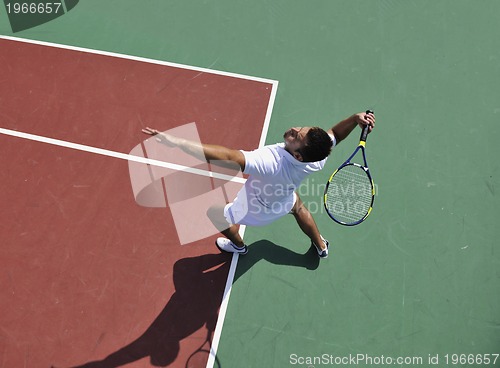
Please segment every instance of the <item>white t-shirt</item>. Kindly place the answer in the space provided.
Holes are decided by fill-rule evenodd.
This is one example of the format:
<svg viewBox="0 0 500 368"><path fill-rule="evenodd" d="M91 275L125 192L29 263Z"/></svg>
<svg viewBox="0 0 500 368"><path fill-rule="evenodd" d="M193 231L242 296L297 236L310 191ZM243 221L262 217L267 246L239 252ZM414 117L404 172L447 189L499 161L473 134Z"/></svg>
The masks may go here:
<svg viewBox="0 0 500 368"><path fill-rule="evenodd" d="M284 142L259 148L253 151L242 151L245 157L245 168L244 173L249 175L244 187L238 194L233 211L227 214L230 222L254 226L265 225L290 212L295 202L294 192L308 175L323 169L327 159L316 162L301 162L294 158L285 148ZM334 147L336 143L335 138L331 135Z"/></svg>

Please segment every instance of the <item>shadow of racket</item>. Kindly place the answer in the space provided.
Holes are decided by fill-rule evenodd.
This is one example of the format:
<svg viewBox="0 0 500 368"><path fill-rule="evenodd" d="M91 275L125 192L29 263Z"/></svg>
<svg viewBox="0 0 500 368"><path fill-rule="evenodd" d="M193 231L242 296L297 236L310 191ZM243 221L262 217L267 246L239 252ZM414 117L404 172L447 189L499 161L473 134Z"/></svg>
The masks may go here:
<svg viewBox="0 0 500 368"><path fill-rule="evenodd" d="M212 330L207 328L207 333L206 337L201 346L190 355L186 362L185 368L205 368L209 359L211 354L214 354L214 359L213 368L219 368L221 367L219 359L211 349L212 343Z"/></svg>

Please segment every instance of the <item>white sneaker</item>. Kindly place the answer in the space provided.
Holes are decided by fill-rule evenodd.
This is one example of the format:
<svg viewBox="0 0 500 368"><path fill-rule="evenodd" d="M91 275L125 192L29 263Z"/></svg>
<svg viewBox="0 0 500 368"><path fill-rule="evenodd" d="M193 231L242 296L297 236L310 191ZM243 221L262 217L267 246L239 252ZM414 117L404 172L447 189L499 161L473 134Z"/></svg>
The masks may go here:
<svg viewBox="0 0 500 368"><path fill-rule="evenodd" d="M223 252L236 253L243 255L247 253L248 249L246 245L244 247L240 247L236 246L233 242L226 238L220 237L221 238L217 238L216 243L215 241L217 247Z"/></svg>
<svg viewBox="0 0 500 368"><path fill-rule="evenodd" d="M320 258L327 258L329 253L329 242L321 236L321 238L326 247L326 248L322 250L313 242L311 242L312 244L316 249Z"/></svg>

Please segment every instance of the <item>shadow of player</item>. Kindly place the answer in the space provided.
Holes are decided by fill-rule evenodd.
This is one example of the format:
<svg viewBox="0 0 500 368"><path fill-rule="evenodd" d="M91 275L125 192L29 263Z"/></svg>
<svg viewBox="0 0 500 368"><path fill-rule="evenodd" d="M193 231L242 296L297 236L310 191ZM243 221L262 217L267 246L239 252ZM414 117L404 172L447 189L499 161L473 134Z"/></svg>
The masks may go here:
<svg viewBox="0 0 500 368"><path fill-rule="evenodd" d="M147 330L134 341L106 357L102 360L89 362L72 368L108 368L119 367L149 356L152 366L167 367L175 361L179 353L180 341L205 327L210 337L213 333L217 322L218 312L223 296L224 287L220 285L225 285L232 257L230 254L210 254L177 260L173 268L173 277L175 292L165 307ZM304 254L297 253L268 241L263 240L249 245L249 253L240 259L234 282L259 261L265 260L273 264L302 267L312 270L318 268L319 260L315 249L311 248Z"/></svg>

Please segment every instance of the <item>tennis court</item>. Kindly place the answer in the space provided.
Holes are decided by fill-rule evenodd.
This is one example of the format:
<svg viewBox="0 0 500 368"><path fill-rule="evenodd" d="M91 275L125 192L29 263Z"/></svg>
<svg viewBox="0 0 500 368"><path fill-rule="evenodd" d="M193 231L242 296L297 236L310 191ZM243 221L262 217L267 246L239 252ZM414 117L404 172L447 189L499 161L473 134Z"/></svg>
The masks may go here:
<svg viewBox="0 0 500 368"><path fill-rule="evenodd" d="M361 0L353 1L300 1L111 2L81 1L62 17L14 34L3 11L0 15L0 129L1 194L0 367L182 367L193 366L220 367L435 366L500 366L500 260L497 237L499 167L495 130L500 119L498 2ZM166 131L195 121L200 141L249 150L263 144L279 142L289 126L317 125L328 128L348 115L371 108L376 111L377 125L367 144L367 157L377 190L373 212L363 224L345 228L330 220L320 202L328 176L355 149L358 131L336 148L323 171L310 177L298 191L331 245L330 258L319 261L291 215L267 227L244 229L249 253L239 258L220 253L213 244L216 234L184 245L178 238L172 208L139 206L135 200L129 172L130 151L146 139L140 129L149 125ZM213 351L194 363L188 359L202 347Z"/></svg>

